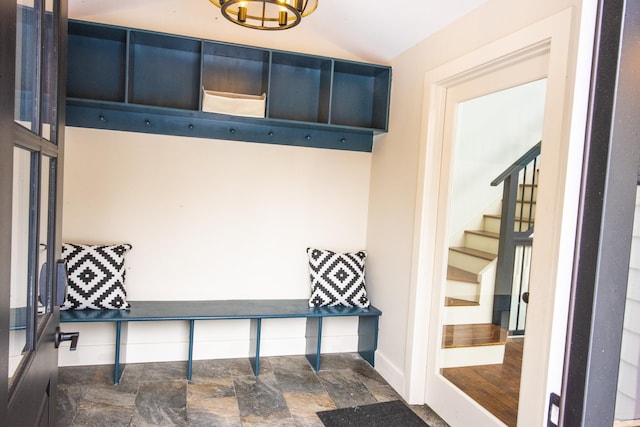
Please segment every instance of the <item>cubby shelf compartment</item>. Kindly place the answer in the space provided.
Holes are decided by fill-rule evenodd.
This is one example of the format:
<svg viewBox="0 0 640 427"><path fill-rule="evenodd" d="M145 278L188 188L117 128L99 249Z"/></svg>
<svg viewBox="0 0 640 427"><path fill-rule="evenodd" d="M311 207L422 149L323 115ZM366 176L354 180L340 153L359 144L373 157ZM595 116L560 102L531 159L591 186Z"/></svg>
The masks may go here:
<svg viewBox="0 0 640 427"><path fill-rule="evenodd" d="M68 45L74 48L68 49L67 66L67 96L118 102L126 102L127 33L125 29L92 24L86 24L68 23Z"/></svg>
<svg viewBox="0 0 640 427"><path fill-rule="evenodd" d="M69 21L67 125L155 133L363 151L371 151L373 135L387 130L391 73L390 67L199 39L154 32L79 21ZM265 117L244 117L202 112L203 89L249 95L266 95Z"/></svg>
<svg viewBox="0 0 640 427"><path fill-rule="evenodd" d="M331 109L331 123L335 124L369 128L381 130L386 130L388 117L390 82L390 68L386 67L355 63L336 60L334 64Z"/></svg>
<svg viewBox="0 0 640 427"><path fill-rule="evenodd" d="M329 59L309 56L277 52L273 52L271 67L271 81L268 102L268 117L275 118L315 123L328 123L332 62Z"/></svg>
<svg viewBox="0 0 640 427"><path fill-rule="evenodd" d="M201 52L201 41L179 37L136 31L130 31L129 89L129 103L193 110L199 109L200 92Z"/></svg>
<svg viewBox="0 0 640 427"><path fill-rule="evenodd" d="M269 52L261 49L211 42L204 42L203 49L203 61L202 84L205 89L217 91L260 96L268 92L269 64Z"/></svg>

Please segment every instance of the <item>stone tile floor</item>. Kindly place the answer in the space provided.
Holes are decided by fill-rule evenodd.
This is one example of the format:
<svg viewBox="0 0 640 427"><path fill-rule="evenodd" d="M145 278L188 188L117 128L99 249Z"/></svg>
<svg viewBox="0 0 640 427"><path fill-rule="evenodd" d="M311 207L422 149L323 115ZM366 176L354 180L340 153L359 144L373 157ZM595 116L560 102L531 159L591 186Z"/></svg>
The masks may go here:
<svg viewBox="0 0 640 427"><path fill-rule="evenodd" d="M125 368L119 385L112 385L112 365L69 367L60 367L59 372L57 426L184 426L251 427L256 426L311 427L323 425L315 413L319 411L401 399L376 371L356 353L322 355L322 370L316 374L304 356L261 357L260 376L254 377L249 359L234 359L194 361L192 381L186 381L186 362L173 362L129 364ZM445 423L427 406L411 404L410 408L432 427L447 427Z"/></svg>

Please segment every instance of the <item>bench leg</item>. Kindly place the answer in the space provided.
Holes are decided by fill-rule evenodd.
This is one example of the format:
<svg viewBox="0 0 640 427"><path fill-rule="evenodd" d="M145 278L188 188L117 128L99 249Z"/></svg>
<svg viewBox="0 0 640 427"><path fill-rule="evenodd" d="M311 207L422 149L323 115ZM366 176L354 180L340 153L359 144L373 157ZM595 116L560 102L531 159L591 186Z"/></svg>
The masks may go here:
<svg viewBox="0 0 640 427"><path fill-rule="evenodd" d="M117 321L116 324L115 350L114 371L114 378L113 383L115 385L119 384L120 378L123 371L126 365L119 362L122 360L126 360L126 343L123 350L122 351L121 343L123 340L126 342L128 333L128 322ZM121 326L124 322L124 328Z"/></svg>
<svg viewBox="0 0 640 427"><path fill-rule="evenodd" d="M378 326L379 316L360 316L358 326L358 351L362 358L369 362L374 367L374 356L377 348Z"/></svg>
<svg viewBox="0 0 640 427"><path fill-rule="evenodd" d="M194 336L195 320L191 319L190 322L189 345L188 357L187 378L190 383L192 378L193 356Z"/></svg>
<svg viewBox="0 0 640 427"><path fill-rule="evenodd" d="M256 319L251 319L250 324L250 361L256 378L259 374L260 341L261 329L261 324L262 318Z"/></svg>
<svg viewBox="0 0 640 427"><path fill-rule="evenodd" d="M306 321L306 331L305 335L306 341L306 358L317 373L320 369L320 355L321 345L322 323L323 317L309 317Z"/></svg>

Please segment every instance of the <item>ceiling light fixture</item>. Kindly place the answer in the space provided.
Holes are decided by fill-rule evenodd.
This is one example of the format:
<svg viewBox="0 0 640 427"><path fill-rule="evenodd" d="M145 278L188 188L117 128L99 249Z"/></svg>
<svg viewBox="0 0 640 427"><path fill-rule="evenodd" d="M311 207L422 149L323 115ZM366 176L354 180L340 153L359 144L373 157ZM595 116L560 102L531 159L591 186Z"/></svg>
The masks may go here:
<svg viewBox="0 0 640 427"><path fill-rule="evenodd" d="M318 0L208 0L220 9L225 18L232 22L245 27L263 30L281 30L291 28L299 24L303 18L309 15L317 8Z"/></svg>

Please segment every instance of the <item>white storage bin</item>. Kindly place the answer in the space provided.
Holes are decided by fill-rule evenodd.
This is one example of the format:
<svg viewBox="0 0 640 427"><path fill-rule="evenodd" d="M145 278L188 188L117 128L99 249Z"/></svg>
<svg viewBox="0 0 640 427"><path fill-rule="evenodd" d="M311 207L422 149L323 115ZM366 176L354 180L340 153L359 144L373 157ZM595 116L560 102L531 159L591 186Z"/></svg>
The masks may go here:
<svg viewBox="0 0 640 427"><path fill-rule="evenodd" d="M203 88L203 97L202 110L206 112L210 112L242 116L264 118L265 116L266 94L259 95L251 95L217 91L207 90Z"/></svg>

